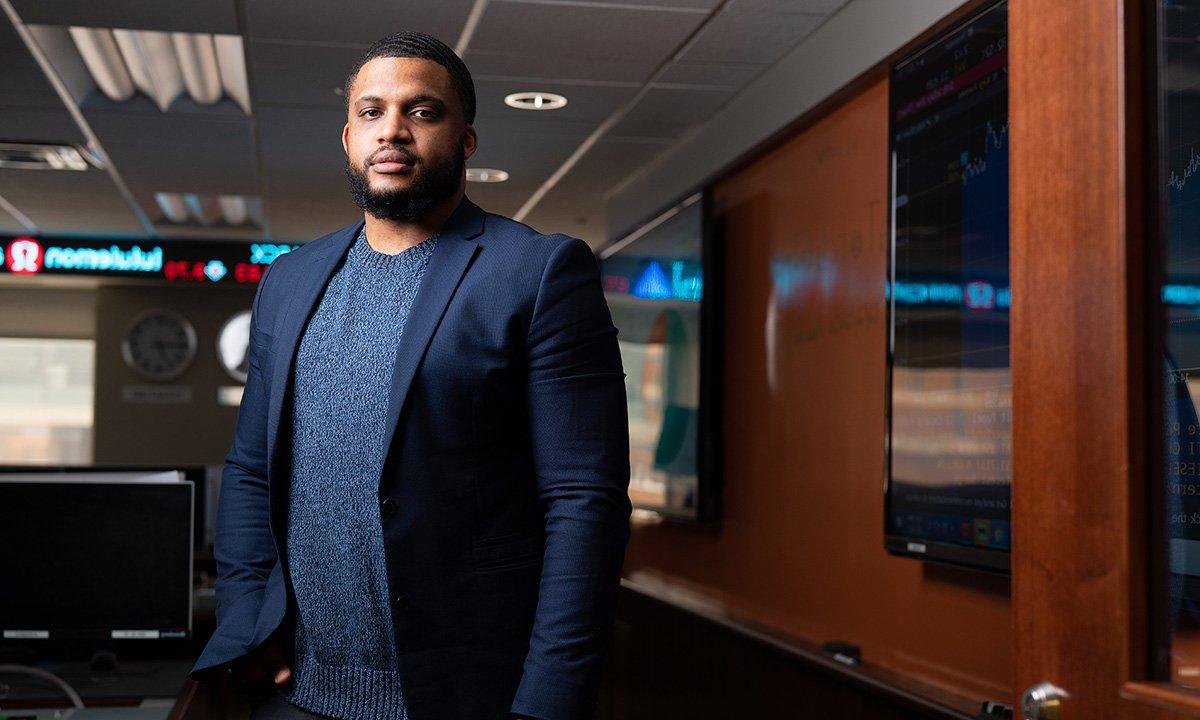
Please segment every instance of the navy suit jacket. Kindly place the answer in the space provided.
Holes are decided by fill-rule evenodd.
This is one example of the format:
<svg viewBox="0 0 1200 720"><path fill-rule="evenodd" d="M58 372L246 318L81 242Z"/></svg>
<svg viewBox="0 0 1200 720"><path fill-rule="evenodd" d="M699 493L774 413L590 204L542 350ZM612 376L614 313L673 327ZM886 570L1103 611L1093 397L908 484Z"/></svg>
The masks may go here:
<svg viewBox="0 0 1200 720"><path fill-rule="evenodd" d="M483 210L464 196L440 232L395 357L379 486L380 513L403 692L413 720L489 720L519 715L546 720L569 720L593 716L602 661L607 654L623 558L630 531L628 423L622 363L595 256L583 240L560 234L544 235L517 221ZM362 227L361 220L276 258L263 276L253 301L248 377L222 479L215 536L217 627L191 673L198 680L246 655L295 616L284 542L290 469L289 397L298 342L323 290Z"/></svg>

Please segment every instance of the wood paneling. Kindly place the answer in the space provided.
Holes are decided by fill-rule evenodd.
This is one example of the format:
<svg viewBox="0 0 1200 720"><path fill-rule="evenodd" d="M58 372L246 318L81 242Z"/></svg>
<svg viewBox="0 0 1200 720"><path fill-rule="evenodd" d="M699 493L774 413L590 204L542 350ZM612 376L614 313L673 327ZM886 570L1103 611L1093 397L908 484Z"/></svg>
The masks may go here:
<svg viewBox="0 0 1200 720"><path fill-rule="evenodd" d="M1136 0L1106 0L1070 5L1032 0L1010 0L1012 242L1014 426L1014 580L1015 656L1018 688L1049 680L1072 694L1062 707L1063 717L1145 719L1196 717L1197 695L1148 681L1147 574L1147 523L1162 522L1146 505L1148 473L1161 471L1147 463L1147 371L1158 381L1162 358L1147 358L1146 304L1153 290L1147 283L1148 240L1144 234L1145 152L1143 129L1143 3Z"/></svg>
<svg viewBox="0 0 1200 720"><path fill-rule="evenodd" d="M706 599L711 604L817 643L835 639L860 644L865 660L971 698L1009 701L1013 691L1010 599L1007 579L970 571L941 568L887 555L883 540L883 503L885 408L887 197L887 83L876 79L834 110L715 186L715 202L725 223L724 474L724 521L719 528L636 523L626 562L627 576L667 583Z"/></svg>
<svg viewBox="0 0 1200 720"><path fill-rule="evenodd" d="M850 670L822 654L818 648L801 642L765 640L760 631L729 627L723 620L674 601L667 602L627 581L620 593L611 660L605 666L597 720L660 720L666 718L687 718L691 720L725 720L729 718L787 718L797 720L970 720L977 717L979 704L955 705L954 699L940 698L927 687L914 689L904 678L886 677L866 664Z"/></svg>

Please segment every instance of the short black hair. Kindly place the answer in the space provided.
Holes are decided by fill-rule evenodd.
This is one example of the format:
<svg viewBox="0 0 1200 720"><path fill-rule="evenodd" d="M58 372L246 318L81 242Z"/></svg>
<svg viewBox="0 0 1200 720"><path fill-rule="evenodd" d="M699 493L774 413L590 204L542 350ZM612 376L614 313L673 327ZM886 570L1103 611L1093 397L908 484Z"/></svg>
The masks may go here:
<svg viewBox="0 0 1200 720"><path fill-rule="evenodd" d="M358 73L367 62L378 57L408 57L432 60L447 69L453 87L459 97L467 124L473 124L475 117L476 101L473 79L465 64L455 51L440 40L430 35L416 31L404 31L386 36L373 43L354 65L346 79L343 94L348 108L351 101L350 95L353 83Z"/></svg>

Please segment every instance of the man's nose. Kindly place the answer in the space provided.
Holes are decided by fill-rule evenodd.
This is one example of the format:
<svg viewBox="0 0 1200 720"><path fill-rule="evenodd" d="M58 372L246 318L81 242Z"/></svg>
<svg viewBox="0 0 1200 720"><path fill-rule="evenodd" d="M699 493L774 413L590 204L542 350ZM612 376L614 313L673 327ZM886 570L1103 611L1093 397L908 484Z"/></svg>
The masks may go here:
<svg viewBox="0 0 1200 720"><path fill-rule="evenodd" d="M376 124L378 135L377 140L382 143L400 142L405 143L411 142L412 136L407 117L401 112L387 114L382 122Z"/></svg>

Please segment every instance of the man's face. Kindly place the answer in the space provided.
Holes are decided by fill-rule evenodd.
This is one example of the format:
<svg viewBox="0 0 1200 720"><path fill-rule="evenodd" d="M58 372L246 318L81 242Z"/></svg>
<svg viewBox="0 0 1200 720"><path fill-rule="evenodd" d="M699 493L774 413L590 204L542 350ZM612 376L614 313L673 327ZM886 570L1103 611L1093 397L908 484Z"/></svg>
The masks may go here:
<svg viewBox="0 0 1200 720"><path fill-rule="evenodd" d="M365 212L381 219L409 222L419 220L441 202L454 195L462 185L465 160L475 152L475 130L464 121L461 104L444 66L427 59L382 57L366 62L355 77L348 103L348 119L343 132L343 146L347 156L346 172L354 202Z"/></svg>

